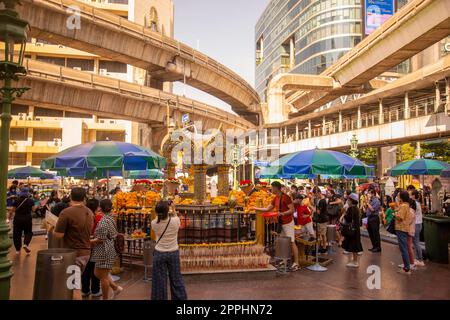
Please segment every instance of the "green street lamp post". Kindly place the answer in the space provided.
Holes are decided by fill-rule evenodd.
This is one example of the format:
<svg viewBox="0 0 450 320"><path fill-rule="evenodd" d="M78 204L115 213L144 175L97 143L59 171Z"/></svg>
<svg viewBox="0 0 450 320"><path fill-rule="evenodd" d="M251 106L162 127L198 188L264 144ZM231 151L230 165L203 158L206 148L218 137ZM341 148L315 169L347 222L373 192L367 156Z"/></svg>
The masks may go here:
<svg viewBox="0 0 450 320"><path fill-rule="evenodd" d="M29 88L12 88L12 81L17 81L19 75L26 75L26 70L22 65L29 26L27 22L18 18L18 14L15 10L15 6L21 3L17 0L0 0L4 4L4 8L0 10L0 80L4 83L0 89L2 101L0 149L0 300L5 300L9 299L10 285L10 280L13 274L10 270L11 264L7 256L11 245L8 234L9 230L9 226L6 222L7 178L10 132L11 114L11 104L15 97L19 97Z"/></svg>

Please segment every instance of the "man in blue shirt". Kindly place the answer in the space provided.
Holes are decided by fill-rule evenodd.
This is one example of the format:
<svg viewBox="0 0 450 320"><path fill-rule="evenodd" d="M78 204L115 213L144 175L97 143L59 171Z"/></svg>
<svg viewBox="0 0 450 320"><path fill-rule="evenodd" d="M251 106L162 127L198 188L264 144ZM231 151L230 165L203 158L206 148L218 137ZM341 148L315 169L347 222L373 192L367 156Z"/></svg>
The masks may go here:
<svg viewBox="0 0 450 320"><path fill-rule="evenodd" d="M380 219L379 214L380 216L381 203L374 189L371 189L368 194L368 197L364 207L367 220L367 228L372 245L372 249L368 249L373 252L381 252L380 226Z"/></svg>

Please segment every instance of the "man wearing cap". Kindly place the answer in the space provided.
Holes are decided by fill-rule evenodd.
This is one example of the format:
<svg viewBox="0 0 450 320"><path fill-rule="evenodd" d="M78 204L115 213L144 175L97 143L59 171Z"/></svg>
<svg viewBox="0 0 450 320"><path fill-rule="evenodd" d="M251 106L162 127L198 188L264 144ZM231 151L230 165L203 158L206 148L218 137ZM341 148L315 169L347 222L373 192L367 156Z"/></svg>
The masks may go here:
<svg viewBox="0 0 450 320"><path fill-rule="evenodd" d="M12 205L11 213L11 217L14 216L13 225L13 241L17 256L19 254L20 254L22 246L22 234L24 234L24 241L23 248L28 256L31 252L29 245L33 236L32 227L32 213L36 208L34 201L31 199L31 195L28 188L22 188L18 194L18 198Z"/></svg>
<svg viewBox="0 0 450 320"><path fill-rule="evenodd" d="M296 271L299 269L298 258L298 249L295 241L294 218L293 220L294 207L293 203L290 197L286 194L282 192L282 186L280 182L276 181L271 183L272 189L272 193L276 196L273 200L271 204L266 208L253 208L253 210L264 212L270 212L275 208L278 213L279 220L281 220L282 228L282 235L291 238L291 246L294 258L293 260L294 262L291 267L291 271Z"/></svg>

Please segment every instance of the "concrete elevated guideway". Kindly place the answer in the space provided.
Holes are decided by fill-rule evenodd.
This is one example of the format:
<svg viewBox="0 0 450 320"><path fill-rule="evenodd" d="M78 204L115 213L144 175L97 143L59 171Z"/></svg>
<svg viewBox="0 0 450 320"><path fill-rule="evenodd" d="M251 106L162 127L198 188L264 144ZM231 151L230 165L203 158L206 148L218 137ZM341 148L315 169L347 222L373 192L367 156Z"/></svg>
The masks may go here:
<svg viewBox="0 0 450 320"><path fill-rule="evenodd" d="M166 120L168 110L172 118L181 119L181 115L186 113L190 114L190 121L202 121L203 129L217 128L221 123L225 129L233 128L246 130L255 126L241 117L211 106L156 89L120 80L50 64L34 60L26 59L24 65L28 71L28 75L20 79L17 85L33 88L17 99L17 103L29 104L48 108L61 109L97 115L101 117L119 118L148 124L155 128L163 128Z"/></svg>
<svg viewBox="0 0 450 320"><path fill-rule="evenodd" d="M437 42L450 34L450 0L412 0L403 7L378 29L362 41L324 72L320 76L331 77L340 84L339 88L325 92L315 91L305 92L305 90L294 93L287 99L287 103L304 112L313 110L343 95L352 93L358 90L372 79Z"/></svg>
<svg viewBox="0 0 450 320"><path fill-rule="evenodd" d="M31 27L31 36L91 53L147 70L152 86L162 89L162 83L166 81L180 81L186 77L186 83L194 87L210 94L230 104L235 112L256 124L259 120L259 96L253 88L234 72L207 56L175 40L118 16L93 7L85 3L71 0L22 0L23 5L17 8L20 17L28 21ZM67 20L73 13L69 6L75 6L80 8L81 29L71 29L66 27Z"/></svg>
<svg viewBox="0 0 450 320"><path fill-rule="evenodd" d="M341 149L349 147L352 136L356 134L360 148L369 146L380 147L423 140L450 137L450 54L435 63L425 67L358 98L333 108L311 113L277 124L267 125L266 128L278 128L280 132L280 153L284 154L314 148Z"/></svg>

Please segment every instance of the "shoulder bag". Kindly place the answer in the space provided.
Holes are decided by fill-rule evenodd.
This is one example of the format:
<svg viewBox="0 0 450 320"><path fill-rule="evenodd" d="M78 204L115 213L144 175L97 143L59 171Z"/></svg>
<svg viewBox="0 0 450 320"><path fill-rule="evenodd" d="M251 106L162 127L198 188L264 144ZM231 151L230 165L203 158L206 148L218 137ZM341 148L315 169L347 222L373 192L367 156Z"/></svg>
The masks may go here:
<svg viewBox="0 0 450 320"><path fill-rule="evenodd" d="M278 218L277 228L276 232L279 234L283 233L282 232L282 218L280 215ZM278 210L278 212L281 212L282 200L284 195L283 193L280 197L279 205Z"/></svg>

